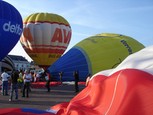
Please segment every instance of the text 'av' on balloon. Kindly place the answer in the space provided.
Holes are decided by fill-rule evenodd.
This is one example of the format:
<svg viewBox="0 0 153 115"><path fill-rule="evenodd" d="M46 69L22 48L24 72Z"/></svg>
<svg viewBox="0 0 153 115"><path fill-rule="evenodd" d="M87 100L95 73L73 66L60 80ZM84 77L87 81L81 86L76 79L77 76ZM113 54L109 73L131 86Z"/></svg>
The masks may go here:
<svg viewBox="0 0 153 115"><path fill-rule="evenodd" d="M23 33L20 39L20 41L23 47L27 53L34 61L37 64L41 67L45 68L45 69L57 60L64 52L67 48L71 39L71 33L72 33L70 25L66 19L59 15L50 13L35 13L30 15L26 18L25 19L23 23Z"/></svg>

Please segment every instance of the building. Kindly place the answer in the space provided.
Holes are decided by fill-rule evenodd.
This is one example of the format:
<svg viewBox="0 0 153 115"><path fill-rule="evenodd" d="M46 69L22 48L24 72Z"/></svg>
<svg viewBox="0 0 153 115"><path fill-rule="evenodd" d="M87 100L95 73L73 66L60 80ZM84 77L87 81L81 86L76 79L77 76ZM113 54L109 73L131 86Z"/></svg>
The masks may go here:
<svg viewBox="0 0 153 115"><path fill-rule="evenodd" d="M30 62L27 62L29 61L22 56L12 55L8 55L12 60L14 64L16 70L24 70L22 71L29 69L30 67Z"/></svg>

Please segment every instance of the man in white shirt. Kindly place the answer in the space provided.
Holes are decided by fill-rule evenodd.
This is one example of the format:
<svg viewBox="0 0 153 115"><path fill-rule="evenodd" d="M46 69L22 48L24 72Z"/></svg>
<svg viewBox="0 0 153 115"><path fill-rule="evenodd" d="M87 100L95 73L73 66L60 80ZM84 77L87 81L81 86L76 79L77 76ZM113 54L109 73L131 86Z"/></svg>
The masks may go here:
<svg viewBox="0 0 153 115"><path fill-rule="evenodd" d="M22 97L25 97L25 89L26 91L26 96L28 99L29 95L30 83L32 80L32 78L29 70L25 70L25 74L23 76L24 84L23 88L23 92Z"/></svg>
<svg viewBox="0 0 153 115"><path fill-rule="evenodd" d="M2 95L8 95L8 81L10 77L11 76L7 74L5 69L4 71L1 75L2 81Z"/></svg>

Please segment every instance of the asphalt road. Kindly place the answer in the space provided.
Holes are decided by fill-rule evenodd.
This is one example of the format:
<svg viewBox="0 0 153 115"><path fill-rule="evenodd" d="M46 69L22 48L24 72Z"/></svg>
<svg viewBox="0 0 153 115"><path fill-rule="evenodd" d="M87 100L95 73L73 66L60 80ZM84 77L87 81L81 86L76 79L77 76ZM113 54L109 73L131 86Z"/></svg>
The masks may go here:
<svg viewBox="0 0 153 115"><path fill-rule="evenodd" d="M32 89L32 90L29 95L29 98L24 97L23 99L22 94L23 93L19 92L19 100L17 101L15 101L15 99L11 102L9 102L9 96L6 96L0 95L0 108L31 108L43 110L49 109L52 106L58 104L62 102L68 102L78 93L75 93L74 86L74 85L70 84L72 85L67 85L53 86L51 87L51 91L49 92L48 93L46 89ZM79 85L80 91L84 88L84 85Z"/></svg>

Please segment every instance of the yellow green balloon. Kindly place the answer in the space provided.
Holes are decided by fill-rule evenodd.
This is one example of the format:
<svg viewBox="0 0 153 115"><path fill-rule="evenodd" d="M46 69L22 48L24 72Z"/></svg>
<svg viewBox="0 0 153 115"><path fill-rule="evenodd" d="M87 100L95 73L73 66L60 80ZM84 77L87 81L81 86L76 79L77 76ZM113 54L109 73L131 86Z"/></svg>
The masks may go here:
<svg viewBox="0 0 153 115"><path fill-rule="evenodd" d="M64 72L63 76L63 80L65 76L65 80L73 80L73 76L72 72L75 70L77 70L79 71L80 79L84 81L88 73L93 74L94 74L100 71L114 68L124 60L127 56L140 50L144 48L144 45L139 42L131 37L119 34L103 33L105 34L98 34L87 38L77 44L72 48L64 55L51 66L50 67L49 69L52 74L55 74L56 77L57 73L57 72L62 71Z"/></svg>

